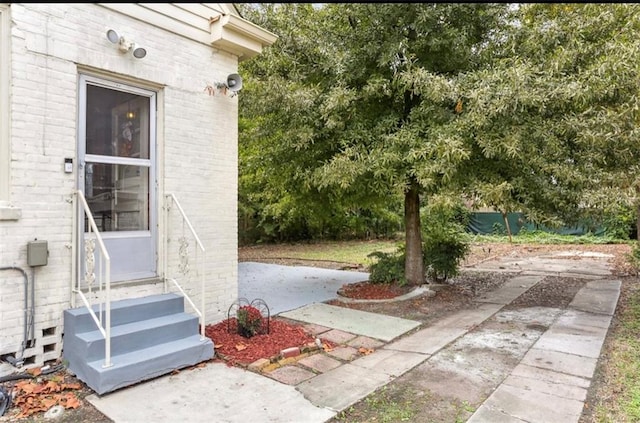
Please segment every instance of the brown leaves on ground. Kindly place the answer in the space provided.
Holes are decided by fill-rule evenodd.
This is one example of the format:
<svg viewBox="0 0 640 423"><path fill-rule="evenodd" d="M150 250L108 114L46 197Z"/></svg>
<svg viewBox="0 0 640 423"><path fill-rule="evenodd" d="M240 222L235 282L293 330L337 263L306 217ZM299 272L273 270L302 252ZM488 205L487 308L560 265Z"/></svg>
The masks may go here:
<svg viewBox="0 0 640 423"><path fill-rule="evenodd" d="M79 408L81 403L74 392L67 392L81 389L80 383L67 383L55 380L46 380L40 381L28 380L24 380L15 384L14 388L15 394L13 404L20 408L20 413L17 417L19 418L26 417L39 412L44 412L56 405L60 405L67 409L71 409Z"/></svg>
<svg viewBox="0 0 640 423"><path fill-rule="evenodd" d="M361 346L358 350L359 353L363 355L369 355L373 353L374 351L373 349L362 347Z"/></svg>

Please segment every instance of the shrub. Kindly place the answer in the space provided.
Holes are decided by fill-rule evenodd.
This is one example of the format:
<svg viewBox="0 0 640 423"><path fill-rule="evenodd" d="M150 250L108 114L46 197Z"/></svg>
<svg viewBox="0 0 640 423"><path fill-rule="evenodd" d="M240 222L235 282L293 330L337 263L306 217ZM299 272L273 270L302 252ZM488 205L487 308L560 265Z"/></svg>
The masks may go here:
<svg viewBox="0 0 640 423"><path fill-rule="evenodd" d="M465 232L465 220L459 205L448 200L440 200L434 202L425 210L423 223L423 256L427 276L437 281L442 281L455 276L459 273L459 265L468 253L470 248L467 234Z"/></svg>
<svg viewBox="0 0 640 423"><path fill-rule="evenodd" d="M638 274L640 270L640 243L636 242L636 244L635 242L631 251L627 256L628 262L635 268L636 272L636 274Z"/></svg>
<svg viewBox="0 0 640 423"><path fill-rule="evenodd" d="M633 232L636 221L636 211L632 206L624 204L618 204L605 209L603 218L604 234L610 238L622 240L627 240L630 238L630 234Z"/></svg>
<svg viewBox="0 0 640 423"><path fill-rule="evenodd" d="M246 305L239 308L237 312L237 317L238 333L245 337L250 338L263 330L263 317L260 311L256 308L250 305Z"/></svg>
<svg viewBox="0 0 640 423"><path fill-rule="evenodd" d="M388 253L377 251L371 253L366 257L376 259L369 267L370 275L368 280L372 283L391 283L396 282L403 286L406 282L404 271L405 257L404 248L400 247L397 252Z"/></svg>

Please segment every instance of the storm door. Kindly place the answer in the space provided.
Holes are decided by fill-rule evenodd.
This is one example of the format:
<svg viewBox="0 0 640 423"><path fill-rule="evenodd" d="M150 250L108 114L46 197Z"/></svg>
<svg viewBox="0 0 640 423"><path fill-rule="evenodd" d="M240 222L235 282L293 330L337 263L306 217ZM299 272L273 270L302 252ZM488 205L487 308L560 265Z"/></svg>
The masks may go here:
<svg viewBox="0 0 640 423"><path fill-rule="evenodd" d="M121 281L157 277L157 217L155 145L156 135L156 96L154 92L89 76L81 76L79 102L79 188L83 192L111 259L111 281ZM79 233L87 233L88 223L86 216L79 223L84 226Z"/></svg>

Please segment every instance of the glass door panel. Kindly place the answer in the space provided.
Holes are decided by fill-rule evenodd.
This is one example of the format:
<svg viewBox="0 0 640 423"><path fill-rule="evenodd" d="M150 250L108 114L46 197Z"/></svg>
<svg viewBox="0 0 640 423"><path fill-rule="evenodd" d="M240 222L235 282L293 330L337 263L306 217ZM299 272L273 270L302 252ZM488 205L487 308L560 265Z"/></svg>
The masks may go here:
<svg viewBox="0 0 640 423"><path fill-rule="evenodd" d="M78 186L83 190L93 217L102 235L112 260L113 281L157 276L156 261L156 210L155 175L155 128L151 124L155 119L155 93L129 86L84 76L81 80L80 94L81 98L79 156L82 170ZM88 219L84 218L84 232L88 231Z"/></svg>

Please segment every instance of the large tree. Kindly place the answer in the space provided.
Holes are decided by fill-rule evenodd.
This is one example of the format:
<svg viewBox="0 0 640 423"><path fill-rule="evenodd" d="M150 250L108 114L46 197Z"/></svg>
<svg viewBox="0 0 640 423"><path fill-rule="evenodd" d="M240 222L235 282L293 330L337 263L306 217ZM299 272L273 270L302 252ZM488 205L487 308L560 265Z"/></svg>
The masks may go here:
<svg viewBox="0 0 640 423"><path fill-rule="evenodd" d="M261 100L253 96L242 104L248 116L262 116L259 129L279 138L285 167L300 166L293 172L301 182L317 188L317 196L336 192L355 201L373 203L399 196L403 198L406 241L405 277L410 284L424 283L424 273L419 210L421 196L427 197L448 187L462 162L469 156L454 129L459 112L454 80L458 74L476 69L482 64L484 50L497 28L505 22L506 5L486 4L406 4L329 4L318 10L304 5L271 6L264 9L262 25L279 33L285 40L271 58L267 57L248 71L255 77L256 89L263 96Z"/></svg>
<svg viewBox="0 0 640 423"><path fill-rule="evenodd" d="M252 61L245 67L247 86L241 97L241 115L249 123L241 138L255 153L246 161L262 167L254 186L281 198L296 198L295 205L318 198L329 210L336 205L372 204L403 197L406 240L405 278L412 284L424 283L419 211L421 201L441 192L458 191L505 211L525 211L531 219L543 223L570 222L579 208L590 205L588 194L608 180L613 189L621 186L620 176L629 170L639 151L635 123L638 118L638 5L599 5L529 4L514 7L504 4L398 4L329 4L318 9L309 4L270 5L248 11L255 22L279 34L281 38L261 59Z"/></svg>
<svg viewBox="0 0 640 423"><path fill-rule="evenodd" d="M473 150L468 167L467 192L501 209L525 211L534 221L545 223L576 223L583 215L582 211L606 210L611 203L621 201L620 189L638 177L633 169L640 153L640 141L636 127L640 104L638 100L640 77L637 58L640 53L640 6L633 4L527 4L519 6L517 24L495 44L491 67L461 76L458 85L464 107L460 131Z"/></svg>
<svg viewBox="0 0 640 423"><path fill-rule="evenodd" d="M393 207L386 206L381 199L389 200L388 193L341 186L319 187L313 175L316 169L331 158L340 148L339 134L343 127L340 110L348 101L335 95L335 82L338 77L340 64L346 53L332 42L333 25L332 14L327 8L317 9L311 4L242 4L244 13L254 22L278 34L279 40L259 57L243 63L241 70L244 77L244 88L240 96L240 211L257 216L262 234L278 239L278 233L296 233L299 238L321 237L327 232L334 234L343 227L354 228L352 221L359 219L381 231L394 221Z"/></svg>

